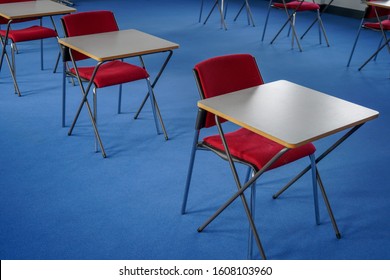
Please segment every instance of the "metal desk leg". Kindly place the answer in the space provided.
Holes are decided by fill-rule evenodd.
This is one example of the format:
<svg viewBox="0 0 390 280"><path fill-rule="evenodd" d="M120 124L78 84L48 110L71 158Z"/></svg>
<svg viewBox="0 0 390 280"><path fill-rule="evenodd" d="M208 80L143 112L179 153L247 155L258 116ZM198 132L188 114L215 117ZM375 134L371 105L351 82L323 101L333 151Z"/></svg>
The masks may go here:
<svg viewBox="0 0 390 280"><path fill-rule="evenodd" d="M94 131L96 139L100 147L102 154L103 157L106 158L106 154L99 134L98 131L95 119L95 115L92 111L87 98L88 94L93 83L93 80L97 72L97 71L102 64L102 62L100 62L96 65L91 78L86 89L84 89L84 87L80 77L79 74L76 64L70 51L70 55L75 69L78 81L81 91L83 95L83 98L78 108L76 115L70 128L68 132L69 137L71 135L75 125L77 121L84 104L86 105L88 112Z"/></svg>
<svg viewBox="0 0 390 280"><path fill-rule="evenodd" d="M247 182L242 187L239 180L235 166L228 148L220 122L218 116L215 116L217 126L225 149L226 153L238 190L233 196L212 215L203 225L198 228L198 232L200 232L231 204L234 200L240 196L251 228L252 232L261 255L263 259L267 259L263 248L255 225L248 205L244 195L244 191L248 188L275 162L286 152L290 149L285 148L276 155L259 171Z"/></svg>
<svg viewBox="0 0 390 280"><path fill-rule="evenodd" d="M158 81L166 67L171 58L173 54L173 50L168 50L168 55L158 73L155 78L151 84L151 86L152 90L153 90ZM156 102L155 103L156 111L159 118L160 123L162 127L163 131L165 135L165 139L168 140L168 136L163 122L159 108ZM146 102L150 96L150 93L148 92L142 102L133 119L137 119L144 106ZM141 64L142 62L144 68L146 69L145 65L143 62L142 56L141 58Z"/></svg>
<svg viewBox="0 0 390 280"><path fill-rule="evenodd" d="M15 68L13 64L10 60L8 55L6 51L6 47L8 43L8 36L12 20L10 20L7 25L7 27L6 34L4 38L2 37L0 38L2 46L2 52L0 62L0 70L1 70L4 58L5 56L7 61L12 78L14 84L15 92L16 93L17 93L20 98L21 94L21 93L18 86L15 73Z"/></svg>

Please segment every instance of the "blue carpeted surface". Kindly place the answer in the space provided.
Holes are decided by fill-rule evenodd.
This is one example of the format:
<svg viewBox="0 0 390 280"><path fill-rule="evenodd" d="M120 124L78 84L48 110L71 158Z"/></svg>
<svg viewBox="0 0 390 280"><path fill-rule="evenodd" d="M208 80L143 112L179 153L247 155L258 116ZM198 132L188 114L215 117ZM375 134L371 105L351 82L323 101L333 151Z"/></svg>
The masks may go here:
<svg viewBox="0 0 390 280"><path fill-rule="evenodd" d="M272 200L272 194L307 162L269 172L258 185L256 221L265 251L270 259L390 259L390 192L389 188L390 86L389 54L384 51L361 71L356 70L377 46L380 34L363 32L350 68L346 64L360 20L327 14L322 17L332 46L318 45L316 29L302 41L303 52L290 49L290 39L284 34L272 46L268 43L284 18L283 12L273 10L265 41L260 41L267 5L267 1L251 1L256 27L247 26L245 12L233 23L233 18L242 1L230 1L227 18L228 32L220 29L218 16L215 12L206 25L197 23L200 1L156 0L134 1L81 1L75 1L77 10L109 9L115 12L120 28L134 28L162 37L180 44L155 90L170 139L166 142L162 135L156 135L149 102L138 120L132 119L146 91L144 82L126 85L123 114L116 115L117 87L99 90L99 128L108 156L105 160L94 149L94 137L87 114L84 110L72 136L67 136L67 128L61 128L60 118L62 73L52 73L57 48L55 40L45 42L45 71L39 71L39 42L21 43L16 59L18 80L23 96L16 97L6 63L1 71L0 84L0 259L246 259L248 225L240 200L234 203L201 234L195 229L236 190L228 165L210 153L198 153L188 205L188 214L180 215L180 209L192 141L198 95L191 68L199 61L214 56L232 53L250 53L256 57L265 82L286 79L380 111L379 119L369 122L319 165L342 236L341 240L336 239L325 208L321 203L321 225L315 225L310 180L307 175L277 200ZM81 96L78 88L68 84L67 126L69 125ZM153 76L164 58L159 55L144 58ZM319 151L323 150L340 135L336 135L315 143ZM299 14L298 31L311 21L312 14Z"/></svg>

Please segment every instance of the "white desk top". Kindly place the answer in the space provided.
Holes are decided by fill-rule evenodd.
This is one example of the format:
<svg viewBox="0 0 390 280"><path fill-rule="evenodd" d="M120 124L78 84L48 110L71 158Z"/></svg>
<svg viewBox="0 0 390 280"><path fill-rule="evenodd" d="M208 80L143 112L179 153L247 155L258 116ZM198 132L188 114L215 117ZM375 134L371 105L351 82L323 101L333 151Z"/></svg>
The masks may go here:
<svg viewBox="0 0 390 280"><path fill-rule="evenodd" d="M76 9L51 1L29 1L27 2L18 2L14 3L0 4L0 16L10 20L27 18L32 17L36 17L58 15L71 13L76 11Z"/></svg>
<svg viewBox="0 0 390 280"><path fill-rule="evenodd" d="M199 101L197 106L203 109L281 144L289 148L294 148L304 144L369 121L378 117L378 112L338 98L283 80L282 80L255 87Z"/></svg>
<svg viewBox="0 0 390 280"><path fill-rule="evenodd" d="M380 0L376 1L366 2L367 5L369 5L383 8L390 9L390 0Z"/></svg>
<svg viewBox="0 0 390 280"><path fill-rule="evenodd" d="M179 48L178 44L154 36L134 29L127 30L123 30L89 35L69 37L59 39L59 43L65 46L77 51L98 61L104 61L153 53L171 50Z"/></svg>

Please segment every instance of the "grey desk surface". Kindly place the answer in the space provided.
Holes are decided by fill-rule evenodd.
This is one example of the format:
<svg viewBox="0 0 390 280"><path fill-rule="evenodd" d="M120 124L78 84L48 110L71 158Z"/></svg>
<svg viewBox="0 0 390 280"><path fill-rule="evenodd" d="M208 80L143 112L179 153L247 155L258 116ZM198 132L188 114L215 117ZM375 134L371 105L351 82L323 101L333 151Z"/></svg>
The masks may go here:
<svg viewBox="0 0 390 280"><path fill-rule="evenodd" d="M199 101L198 106L203 109L275 141L290 149L319 139L351 127L361 124L378 117L379 113L374 110L331 96L309 88L283 80L279 80L259 86Z"/></svg>
<svg viewBox="0 0 390 280"><path fill-rule="evenodd" d="M76 9L51 1L29 1L27 2L18 2L14 3L0 4L0 16L10 20L11 19L20 19L32 17L36 17L58 15L71 13L76 11Z"/></svg>
<svg viewBox="0 0 390 280"><path fill-rule="evenodd" d="M63 38L59 39L59 43L94 59L97 61L104 61L128 57L160 52L167 51L179 48L178 44L166 40L140 31L133 29L124 30L88 35Z"/></svg>

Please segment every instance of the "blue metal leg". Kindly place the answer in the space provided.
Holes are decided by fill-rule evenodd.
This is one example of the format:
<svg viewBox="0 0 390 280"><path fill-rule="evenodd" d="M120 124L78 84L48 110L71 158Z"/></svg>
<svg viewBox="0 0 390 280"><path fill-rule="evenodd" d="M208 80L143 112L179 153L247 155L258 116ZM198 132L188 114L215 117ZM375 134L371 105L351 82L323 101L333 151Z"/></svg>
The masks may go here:
<svg viewBox="0 0 390 280"><path fill-rule="evenodd" d="M199 138L200 131L198 130L196 130L194 136L193 142L190 159L190 162L188 170L186 182L183 199L181 210L181 214L185 214L188 196L189 188L192 176L194 162Z"/></svg>

